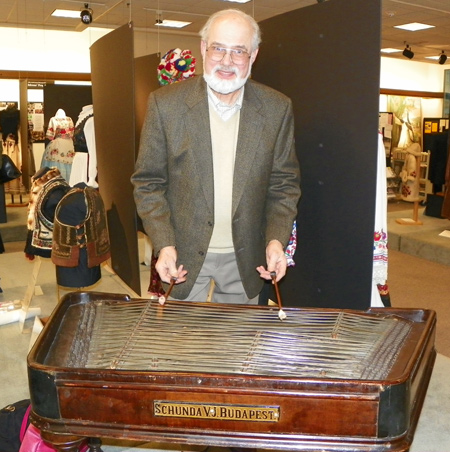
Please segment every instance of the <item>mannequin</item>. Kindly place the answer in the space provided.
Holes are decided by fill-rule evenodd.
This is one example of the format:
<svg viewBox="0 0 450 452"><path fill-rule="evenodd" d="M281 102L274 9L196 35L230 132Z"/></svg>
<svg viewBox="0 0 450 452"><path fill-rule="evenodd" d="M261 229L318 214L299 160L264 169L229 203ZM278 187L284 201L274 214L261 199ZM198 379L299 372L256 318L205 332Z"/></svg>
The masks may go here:
<svg viewBox="0 0 450 452"><path fill-rule="evenodd" d="M401 196L404 201L413 202L414 204L413 215L413 219L405 219L401 218L396 220L397 223L407 225L422 225L423 223L418 220L419 195L420 175L421 148L418 143L412 143L406 150L406 156L404 165L402 171L399 173L402 180L401 192Z"/></svg>
<svg viewBox="0 0 450 452"><path fill-rule="evenodd" d="M97 177L97 162L95 137L93 105L85 105L79 115L75 126L74 139L73 138L75 154L73 161L69 185L73 186L78 183L82 182L94 188L98 188Z"/></svg>
<svg viewBox="0 0 450 452"><path fill-rule="evenodd" d="M56 265L56 271L57 283L62 286L76 288L91 286L101 279L100 264L110 257L110 245L104 206L98 190L89 187L84 183L79 183L67 192L58 205L55 212L55 220L51 258Z"/></svg>
<svg viewBox="0 0 450 452"><path fill-rule="evenodd" d="M406 150L406 156L404 165L402 171L399 173L402 180L401 196L404 201L413 202L419 200L419 189L420 173L417 168L420 168L421 146L417 143L412 143Z"/></svg>
<svg viewBox="0 0 450 452"><path fill-rule="evenodd" d="M60 171L63 178L67 181L69 181L74 154L73 138L74 128L73 122L71 118L66 116L65 111L61 108L56 111L55 116L50 119L46 134L46 138L49 140L42 158L41 168L48 167L57 167Z"/></svg>

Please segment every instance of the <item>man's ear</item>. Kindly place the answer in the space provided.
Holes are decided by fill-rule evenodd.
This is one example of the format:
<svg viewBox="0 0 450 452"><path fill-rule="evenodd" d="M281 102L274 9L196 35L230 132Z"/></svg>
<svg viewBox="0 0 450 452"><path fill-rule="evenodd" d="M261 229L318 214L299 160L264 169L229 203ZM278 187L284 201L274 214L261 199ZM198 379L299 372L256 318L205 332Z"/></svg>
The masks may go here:
<svg viewBox="0 0 450 452"><path fill-rule="evenodd" d="M255 49L251 54L251 63L252 65L255 60L259 51L259 48Z"/></svg>
<svg viewBox="0 0 450 452"><path fill-rule="evenodd" d="M206 53L207 45L205 41L201 40L201 47L200 45L202 57L205 58Z"/></svg>

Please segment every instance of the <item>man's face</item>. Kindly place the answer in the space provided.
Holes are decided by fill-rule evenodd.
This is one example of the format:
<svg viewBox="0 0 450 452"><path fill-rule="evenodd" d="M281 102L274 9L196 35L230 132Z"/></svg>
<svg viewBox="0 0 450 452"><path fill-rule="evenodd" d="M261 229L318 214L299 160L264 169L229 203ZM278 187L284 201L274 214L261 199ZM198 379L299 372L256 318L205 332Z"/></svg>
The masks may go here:
<svg viewBox="0 0 450 452"><path fill-rule="evenodd" d="M258 48L252 52L252 45L253 31L250 25L242 17L231 15L217 19L211 26L208 39L208 42L201 41L201 50L203 58L203 68L206 81L212 89L222 94L228 94L238 90L242 87L250 74L251 68L258 52ZM230 49L239 49L248 52L251 58L246 58L244 62L237 64L232 60L232 56L227 52L221 61L214 61L209 55L211 53L206 50L212 46Z"/></svg>

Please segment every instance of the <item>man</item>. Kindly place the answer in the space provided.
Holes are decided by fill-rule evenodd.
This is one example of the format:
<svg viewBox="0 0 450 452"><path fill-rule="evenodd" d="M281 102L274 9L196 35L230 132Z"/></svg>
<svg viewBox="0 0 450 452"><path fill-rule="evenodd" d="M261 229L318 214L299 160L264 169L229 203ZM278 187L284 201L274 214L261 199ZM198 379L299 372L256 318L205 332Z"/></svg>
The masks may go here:
<svg viewBox="0 0 450 452"><path fill-rule="evenodd" d="M201 47L204 74L151 93L135 171L131 179L138 212L158 258L156 268L162 280L167 283L176 278L176 283L171 294L174 299L206 301L211 279L215 282L214 301L230 303L256 303L265 278L269 281L274 270L278 281L285 275L287 266L284 249L290 237L300 195L298 163L294 148L292 104L286 96L248 79L259 49L260 31L254 19L239 10L222 10L210 17L201 32Z"/></svg>

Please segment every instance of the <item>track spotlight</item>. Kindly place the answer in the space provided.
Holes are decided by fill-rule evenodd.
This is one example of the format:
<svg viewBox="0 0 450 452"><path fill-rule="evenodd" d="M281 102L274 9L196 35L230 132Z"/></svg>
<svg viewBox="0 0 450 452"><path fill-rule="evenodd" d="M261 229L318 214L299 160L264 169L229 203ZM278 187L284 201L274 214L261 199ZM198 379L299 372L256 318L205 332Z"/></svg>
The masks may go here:
<svg viewBox="0 0 450 452"><path fill-rule="evenodd" d="M439 57L438 63L441 65L442 65L446 62L447 58L447 54L446 56L443 50L442 51L442 52L440 56Z"/></svg>
<svg viewBox="0 0 450 452"><path fill-rule="evenodd" d="M414 57L414 53L412 52L411 48L407 43L406 46L403 52L403 56L408 57L406 58L412 59Z"/></svg>
<svg viewBox="0 0 450 452"><path fill-rule="evenodd" d="M91 23L92 22L92 18L93 12L91 8L90 10L88 3L86 3L84 4L84 8L81 12L80 15L81 21L82 23L87 25Z"/></svg>

